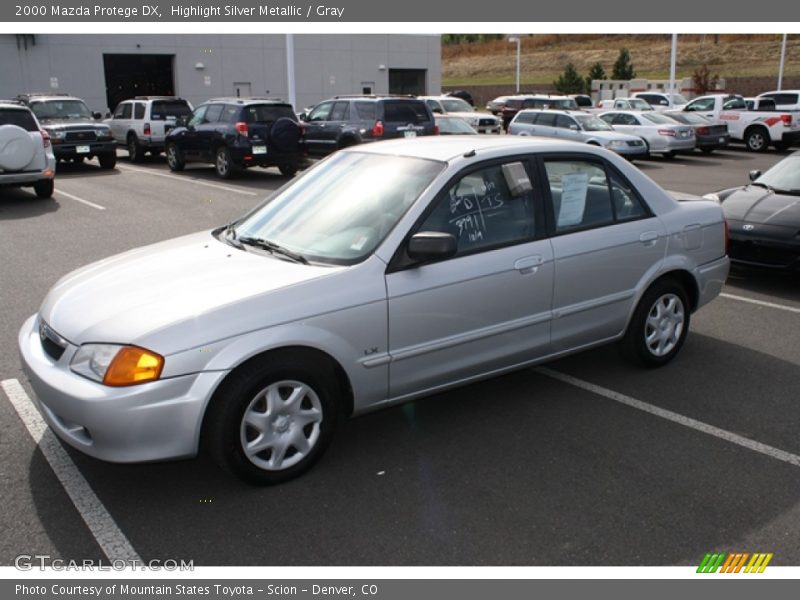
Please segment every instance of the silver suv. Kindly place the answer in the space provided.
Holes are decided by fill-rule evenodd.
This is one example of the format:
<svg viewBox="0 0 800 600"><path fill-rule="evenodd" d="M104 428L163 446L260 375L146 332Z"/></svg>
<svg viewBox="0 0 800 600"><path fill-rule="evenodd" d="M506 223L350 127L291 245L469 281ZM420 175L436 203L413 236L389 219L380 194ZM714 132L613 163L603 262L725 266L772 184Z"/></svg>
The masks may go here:
<svg viewBox="0 0 800 600"><path fill-rule="evenodd" d="M49 135L42 130L34 114L22 103L0 100L0 186L33 187L38 198L50 198L54 190L55 160Z"/></svg>
<svg viewBox="0 0 800 600"><path fill-rule="evenodd" d="M156 156L164 150L166 134L177 126L177 121L182 117L191 117L193 107L185 100L171 96L140 96L122 102L117 106L112 117L106 120L118 145L127 148L131 162L141 162L146 152Z"/></svg>
<svg viewBox="0 0 800 600"><path fill-rule="evenodd" d="M604 147L628 158L645 157L648 148L640 137L617 132L607 123L595 116L582 111L530 110L521 110L510 123L508 133L513 135L551 137L590 144Z"/></svg>

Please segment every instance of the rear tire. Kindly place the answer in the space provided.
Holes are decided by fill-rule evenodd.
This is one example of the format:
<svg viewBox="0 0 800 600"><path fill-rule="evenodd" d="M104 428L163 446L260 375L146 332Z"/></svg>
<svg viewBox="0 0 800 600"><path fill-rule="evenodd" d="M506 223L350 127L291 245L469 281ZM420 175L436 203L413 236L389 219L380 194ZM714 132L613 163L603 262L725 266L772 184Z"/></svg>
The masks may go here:
<svg viewBox="0 0 800 600"><path fill-rule="evenodd" d="M278 166L278 168L281 174L286 177L293 177L297 173L298 169L298 165L287 164L283 164Z"/></svg>
<svg viewBox="0 0 800 600"><path fill-rule="evenodd" d="M764 152L768 149L769 143L769 137L768 133L764 128L759 126L760 127L753 127L745 132L745 143L748 150L754 152Z"/></svg>
<svg viewBox="0 0 800 600"><path fill-rule="evenodd" d="M98 155L98 161L102 169L109 170L115 168L117 160L116 152L100 155Z"/></svg>
<svg viewBox="0 0 800 600"><path fill-rule="evenodd" d="M215 393L204 422L204 443L217 463L243 480L253 484L272 485L295 478L310 468L320 457L332 439L338 419L336 391L338 387L332 370L323 365L307 367L290 355L270 357L254 362L231 374Z"/></svg>
<svg viewBox="0 0 800 600"><path fill-rule="evenodd" d="M144 157L144 150L138 140L136 134L132 133L128 136L127 145L128 151L131 162L137 163L142 161Z"/></svg>
<svg viewBox="0 0 800 600"><path fill-rule="evenodd" d="M226 146L220 146L215 153L215 169L218 176L224 179L231 179L236 174L236 168L229 150Z"/></svg>
<svg viewBox="0 0 800 600"><path fill-rule="evenodd" d="M675 357L684 343L690 325L690 307L685 289L673 279L666 278L657 281L645 292L638 304L622 342L622 349L628 358L646 367L658 367L666 364Z"/></svg>
<svg viewBox="0 0 800 600"><path fill-rule="evenodd" d="M41 180L36 182L33 187L37 197L43 199L51 198L54 192L54 179L47 179L45 180Z"/></svg>

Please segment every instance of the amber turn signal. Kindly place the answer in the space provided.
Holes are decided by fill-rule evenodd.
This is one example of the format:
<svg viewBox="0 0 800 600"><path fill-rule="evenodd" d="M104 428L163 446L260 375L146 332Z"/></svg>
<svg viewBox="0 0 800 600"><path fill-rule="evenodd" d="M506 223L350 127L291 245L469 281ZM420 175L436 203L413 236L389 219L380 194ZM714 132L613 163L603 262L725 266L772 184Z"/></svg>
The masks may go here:
<svg viewBox="0 0 800 600"><path fill-rule="evenodd" d="M157 354L135 346L126 346L121 348L111 362L104 376L103 383L110 386L128 386L159 379L164 363L164 358Z"/></svg>

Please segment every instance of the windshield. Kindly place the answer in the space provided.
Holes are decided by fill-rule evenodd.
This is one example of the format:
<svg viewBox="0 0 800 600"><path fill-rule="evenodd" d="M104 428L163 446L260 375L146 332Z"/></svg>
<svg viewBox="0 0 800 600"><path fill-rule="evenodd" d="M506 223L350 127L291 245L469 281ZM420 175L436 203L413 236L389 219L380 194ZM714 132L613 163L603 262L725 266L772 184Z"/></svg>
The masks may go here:
<svg viewBox="0 0 800 600"><path fill-rule="evenodd" d="M447 112L473 112L474 108L465 101L461 99L457 98L450 98L444 99L439 100L444 107Z"/></svg>
<svg viewBox="0 0 800 600"><path fill-rule="evenodd" d="M640 98L631 98L628 100L631 108L637 110L649 111L653 110L652 106L648 103Z"/></svg>
<svg viewBox="0 0 800 600"><path fill-rule="evenodd" d="M584 131L613 131L613 128L608 123L597 117L590 115L573 115Z"/></svg>
<svg viewBox="0 0 800 600"><path fill-rule="evenodd" d="M800 193L800 154L794 154L784 159L768 170L755 181L764 184L777 190L781 190L790 191L794 193Z"/></svg>
<svg viewBox="0 0 800 600"><path fill-rule="evenodd" d="M687 99L682 95L678 93L674 93L673 95L672 93L672 101L674 105L679 105L686 104L688 103L688 99Z"/></svg>
<svg viewBox="0 0 800 600"><path fill-rule="evenodd" d="M460 118L452 117L441 117L436 119L436 123L439 127L441 133L462 134L475 134L476 132L467 122Z"/></svg>
<svg viewBox="0 0 800 600"><path fill-rule="evenodd" d="M642 113L641 117L648 120L653 123L661 125L677 125L678 123L673 119L660 113L654 112L653 113L643 114Z"/></svg>
<svg viewBox="0 0 800 600"><path fill-rule="evenodd" d="M43 120L53 119L80 120L93 119L92 114L82 100L71 99L69 100L47 101L31 102L31 108L38 119Z"/></svg>
<svg viewBox="0 0 800 600"><path fill-rule="evenodd" d="M311 261L345 265L354 264L366 258L383 240L407 210L445 167L441 162L414 158L348 152L334 154L256 209L235 226L235 234L238 238L249 237L272 241Z"/></svg>

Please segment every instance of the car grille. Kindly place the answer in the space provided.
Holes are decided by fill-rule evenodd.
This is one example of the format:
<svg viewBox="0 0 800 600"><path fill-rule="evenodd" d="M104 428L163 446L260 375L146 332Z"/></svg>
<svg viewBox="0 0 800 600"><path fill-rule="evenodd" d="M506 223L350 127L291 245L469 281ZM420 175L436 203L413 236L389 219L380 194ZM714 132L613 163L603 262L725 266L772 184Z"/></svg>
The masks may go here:
<svg viewBox="0 0 800 600"><path fill-rule="evenodd" d="M496 119L482 118L480 119L479 120L479 126L495 126L496 124Z"/></svg>
<svg viewBox="0 0 800 600"><path fill-rule="evenodd" d="M643 145L645 143L641 140L629 140L628 142L627 140L627 145L633 147L639 147Z"/></svg>
<svg viewBox="0 0 800 600"><path fill-rule="evenodd" d="M56 361L60 359L66 348L67 342L55 332L42 320L40 320L39 329L39 336L44 350L46 354Z"/></svg>
<svg viewBox="0 0 800 600"><path fill-rule="evenodd" d="M798 262L798 251L759 244L759 243L730 240L729 254L731 259L749 263L754 263L784 268L789 267Z"/></svg>
<svg viewBox="0 0 800 600"><path fill-rule="evenodd" d="M95 141L97 138L95 131L71 131L66 133L65 142L76 142Z"/></svg>

